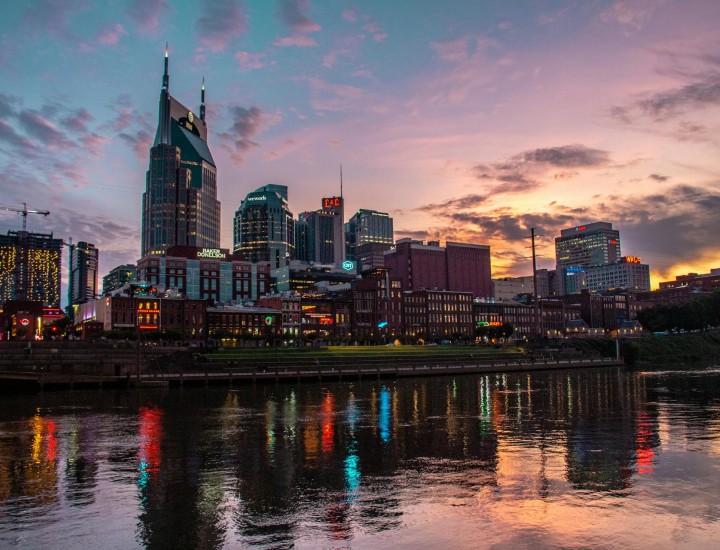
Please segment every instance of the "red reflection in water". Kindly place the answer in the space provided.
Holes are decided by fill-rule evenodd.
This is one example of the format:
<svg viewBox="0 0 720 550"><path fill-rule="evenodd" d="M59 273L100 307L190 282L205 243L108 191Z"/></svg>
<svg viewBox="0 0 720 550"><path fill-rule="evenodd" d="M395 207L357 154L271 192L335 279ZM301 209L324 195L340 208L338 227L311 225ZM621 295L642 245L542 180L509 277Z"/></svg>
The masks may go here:
<svg viewBox="0 0 720 550"><path fill-rule="evenodd" d="M643 475L651 474L653 472L654 458L654 451L652 447L652 425L648 417L647 413L640 413L637 423L636 450L636 457L637 473Z"/></svg>
<svg viewBox="0 0 720 550"><path fill-rule="evenodd" d="M348 517L349 506L346 504L331 504L326 510L325 519L330 529L329 538L334 541L348 540L351 535L351 526Z"/></svg>
<svg viewBox="0 0 720 550"><path fill-rule="evenodd" d="M48 419L46 423L47 441L46 455L46 459L48 462L52 462L56 459L57 453L57 439L55 434L56 430L56 426L53 420Z"/></svg>
<svg viewBox="0 0 720 550"><path fill-rule="evenodd" d="M159 469L161 462L161 450L160 446L162 438L162 420L163 414L161 410L155 407L141 407L139 411L139 431L140 439L139 458L142 470L151 472Z"/></svg>
<svg viewBox="0 0 720 550"><path fill-rule="evenodd" d="M322 412L322 449L323 453L330 453L333 451L334 443L334 396L327 393L323 401Z"/></svg>

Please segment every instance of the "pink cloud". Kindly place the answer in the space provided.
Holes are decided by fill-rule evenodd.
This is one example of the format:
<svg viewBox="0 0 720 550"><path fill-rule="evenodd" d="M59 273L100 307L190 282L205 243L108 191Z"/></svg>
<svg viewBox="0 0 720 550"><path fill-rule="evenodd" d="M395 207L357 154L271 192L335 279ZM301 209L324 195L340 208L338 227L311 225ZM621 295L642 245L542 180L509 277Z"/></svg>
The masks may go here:
<svg viewBox="0 0 720 550"><path fill-rule="evenodd" d="M263 60L266 56L266 54L261 52L255 53L244 51L239 51L235 54L235 58L238 62L242 70L246 70L247 71L264 67L265 65Z"/></svg>
<svg viewBox="0 0 720 550"><path fill-rule="evenodd" d="M160 19L169 12L171 8L166 0L132 0L128 8L128 14L140 30L147 33L152 33L157 30L160 23Z"/></svg>
<svg viewBox="0 0 720 550"><path fill-rule="evenodd" d="M357 13L355 9L344 9L341 15L343 20L347 21L352 22L357 20Z"/></svg>
<svg viewBox="0 0 720 550"><path fill-rule="evenodd" d="M127 31L120 23L102 28L99 33L97 38L97 42L102 45L108 46L112 46L117 44L123 35L127 35Z"/></svg>
<svg viewBox="0 0 720 550"><path fill-rule="evenodd" d="M312 47L317 46L316 41L311 37L304 35L295 35L275 39L274 45L282 47L294 46L299 47Z"/></svg>

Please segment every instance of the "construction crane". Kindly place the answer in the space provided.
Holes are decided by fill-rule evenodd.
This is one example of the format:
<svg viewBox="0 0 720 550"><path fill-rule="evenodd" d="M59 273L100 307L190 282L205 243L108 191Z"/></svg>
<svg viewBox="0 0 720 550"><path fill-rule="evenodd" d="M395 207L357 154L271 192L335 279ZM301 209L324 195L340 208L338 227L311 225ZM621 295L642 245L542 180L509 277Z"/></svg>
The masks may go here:
<svg viewBox="0 0 720 550"><path fill-rule="evenodd" d="M0 210L12 211L21 214L23 217L23 227L22 229L25 233L27 225L27 218L28 214L37 214L45 216L49 216L50 212L45 210L27 210L27 203L23 203L23 209L19 209L7 207L0 207Z"/></svg>

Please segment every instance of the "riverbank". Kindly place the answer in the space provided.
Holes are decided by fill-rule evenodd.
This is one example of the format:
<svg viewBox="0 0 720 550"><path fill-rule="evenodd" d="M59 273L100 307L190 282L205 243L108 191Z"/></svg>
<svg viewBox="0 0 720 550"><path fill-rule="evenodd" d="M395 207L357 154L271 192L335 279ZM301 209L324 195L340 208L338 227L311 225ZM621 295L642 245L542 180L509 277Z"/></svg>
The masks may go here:
<svg viewBox="0 0 720 550"><path fill-rule="evenodd" d="M672 333L629 338L622 338L618 341L613 338L584 338L575 340L572 345L578 353L584 356L609 357L615 357L617 348L626 365L646 364L687 363L705 363L720 362L720 331L715 330L703 333Z"/></svg>
<svg viewBox="0 0 720 550"><path fill-rule="evenodd" d="M598 356L573 352L550 352L527 355L522 349L466 346L333 347L317 349L232 349L209 351L152 347L148 350L128 349L88 344L61 349L38 346L30 352L17 346L5 347L0 372L0 383L4 388L19 387L42 389L58 387L150 386L222 383L227 384L288 381L382 378L487 372L526 371L622 364L614 359L601 361Z"/></svg>
<svg viewBox="0 0 720 550"><path fill-rule="evenodd" d="M698 333L670 334L631 340L622 341L621 348L626 364L630 365L654 363L702 363L720 361L720 332Z"/></svg>

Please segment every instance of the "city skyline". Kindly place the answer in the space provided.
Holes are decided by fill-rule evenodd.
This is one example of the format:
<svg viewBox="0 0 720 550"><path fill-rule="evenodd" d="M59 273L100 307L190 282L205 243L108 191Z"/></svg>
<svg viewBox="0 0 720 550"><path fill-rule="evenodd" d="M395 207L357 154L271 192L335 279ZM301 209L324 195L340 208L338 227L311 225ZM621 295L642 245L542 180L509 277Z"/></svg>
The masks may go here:
<svg viewBox="0 0 720 550"><path fill-rule="evenodd" d="M720 68L714 26L720 6L710 1L652 1L512 3L490 2L412 3L412 11L379 2L325 4L286 0L275 3L219 1L204 6L161 0L96 6L82 1L28 2L6 8L0 62L7 77L0 89L0 204L51 210L49 218L29 219L29 231L52 231L54 236L94 242L100 251L100 274L140 258L140 212L149 152L157 125L157 93L161 83L164 46L169 41L172 94L197 113L202 79L206 80L209 138L218 165L218 198L223 205L221 247L232 248L232 215L246 194L268 183L289 186L292 212L316 209L320 197L339 194L338 165L344 168L344 196L348 215L362 208L389 212L395 221L395 236L491 245L494 277L526 275L531 270L527 239L531 226L543 235L539 267L554 268L553 239L567 226L608 220L623 234L623 247L651 266L653 285L690 271L708 273L719 261L720 199L717 128L720 124ZM0 233L19 229L21 219L6 211L0 215Z"/></svg>

